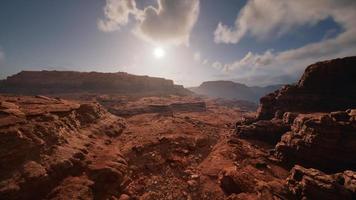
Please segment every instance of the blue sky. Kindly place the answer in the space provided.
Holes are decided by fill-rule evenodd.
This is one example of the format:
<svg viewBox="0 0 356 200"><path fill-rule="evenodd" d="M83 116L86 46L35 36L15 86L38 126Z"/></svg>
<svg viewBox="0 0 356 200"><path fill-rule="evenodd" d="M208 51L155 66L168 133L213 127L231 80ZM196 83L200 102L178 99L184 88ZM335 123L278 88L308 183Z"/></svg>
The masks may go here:
<svg viewBox="0 0 356 200"><path fill-rule="evenodd" d="M256 0L157 0L106 0L62 0L58 1L38 0L2 0L0 6L0 79L23 70L63 70L112 72L121 71L137 74L164 77L186 86L194 86L208 80L233 80L252 85L263 85L295 82L307 65L319 60L356 55L355 15L356 11L355 1L341 0L310 1ZM155 57L153 52L158 48L164 49L165 56L161 58Z"/></svg>

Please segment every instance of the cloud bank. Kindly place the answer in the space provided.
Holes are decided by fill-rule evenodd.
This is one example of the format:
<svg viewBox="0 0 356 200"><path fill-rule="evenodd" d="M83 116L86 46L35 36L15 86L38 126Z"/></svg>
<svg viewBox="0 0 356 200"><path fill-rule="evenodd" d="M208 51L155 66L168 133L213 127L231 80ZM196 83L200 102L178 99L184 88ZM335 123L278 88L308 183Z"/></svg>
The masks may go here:
<svg viewBox="0 0 356 200"><path fill-rule="evenodd" d="M173 44L177 45L184 44L189 45L189 36L199 16L199 0L157 0L157 7L149 6L141 10L137 8L135 0L107 0L104 9L105 18L98 21L98 28L101 30L106 32L120 30L120 28L128 24L130 19L131 14L135 20L135 27L133 31L137 36L147 41L155 43Z"/></svg>
<svg viewBox="0 0 356 200"><path fill-rule="evenodd" d="M212 67L220 66L225 71L235 71L240 76L243 74L253 76L257 73L272 71L275 73L293 74L300 73L307 65L320 60L355 55L356 51L356 1L350 0L301 0L295 1L273 0L250 0L241 10L237 18L233 27L228 27L220 22L217 27L214 33L214 39L216 43L228 43L237 44L244 36L249 35L258 39L266 39L284 34L299 26L306 25L313 25L330 17L341 26L344 31L334 38L328 37L318 42L308 44L304 46L279 52L275 52L268 50L261 54L247 53L243 58L232 63L225 64L219 63Z"/></svg>
<svg viewBox="0 0 356 200"><path fill-rule="evenodd" d="M355 1L351 0L300 0L296 1L274 0L250 0L241 10L235 21L234 27L229 27L220 22L217 27L214 34L216 43L238 43L244 36L248 34L261 39L265 39L275 35L279 36L284 34L298 26L305 25L313 25L320 21L330 17L346 29L350 29L355 24L354 20L355 14Z"/></svg>

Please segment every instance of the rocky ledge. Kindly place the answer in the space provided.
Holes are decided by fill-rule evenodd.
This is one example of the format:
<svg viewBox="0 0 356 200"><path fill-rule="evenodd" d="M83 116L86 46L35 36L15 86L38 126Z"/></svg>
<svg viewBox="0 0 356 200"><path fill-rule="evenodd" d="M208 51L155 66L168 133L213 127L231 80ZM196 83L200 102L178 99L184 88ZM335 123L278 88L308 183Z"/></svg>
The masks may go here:
<svg viewBox="0 0 356 200"><path fill-rule="evenodd" d="M275 147L277 157L284 162L293 164L298 163L308 167L312 167L327 171L337 171L350 169L352 170L356 170L356 161L355 157L356 149L356 109L345 111L326 113L299 114L296 118L291 126L291 130L285 133Z"/></svg>
<svg viewBox="0 0 356 200"><path fill-rule="evenodd" d="M243 119L236 123L235 133L237 137L242 138L256 140L274 145L274 149L270 150L272 160L276 160L291 170L291 174L286 187L294 199L355 199L355 190L356 184L355 180L356 160L355 156L356 150L356 78L356 57L345 58L321 62L308 66L297 85L289 85L261 98L258 112L256 117ZM323 173L338 173L331 176ZM306 169L302 167L313 168Z"/></svg>
<svg viewBox="0 0 356 200"><path fill-rule="evenodd" d="M107 152L115 148L104 144L108 140L119 135L126 126L121 119L106 112L100 105L93 103L77 103L60 99L55 99L42 96L33 97L17 96L0 96L0 199L72 199L85 198L90 199L94 198L104 199L119 191L120 185L124 180L127 163L119 154L115 155L107 154Z"/></svg>
<svg viewBox="0 0 356 200"><path fill-rule="evenodd" d="M339 199L350 200L356 198L356 172L349 170L334 174L328 175L318 170L314 169L307 169L297 165L292 168L290 176L287 179L286 186L296 199L321 199L330 200Z"/></svg>

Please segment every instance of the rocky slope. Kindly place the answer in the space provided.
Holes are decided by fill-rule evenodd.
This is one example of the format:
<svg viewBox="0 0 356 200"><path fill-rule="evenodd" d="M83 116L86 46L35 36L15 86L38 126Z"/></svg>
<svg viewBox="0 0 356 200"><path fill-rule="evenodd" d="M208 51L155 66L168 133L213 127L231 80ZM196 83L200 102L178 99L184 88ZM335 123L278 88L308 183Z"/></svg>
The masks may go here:
<svg viewBox="0 0 356 200"><path fill-rule="evenodd" d="M135 94L143 96L146 95L167 95L171 94L180 95L186 95L191 93L190 91L183 88L183 86L175 85L172 80L145 76L139 76L128 74L123 72L113 73L85 72L63 71L23 71L0 82L0 92L5 93L28 94L34 95L41 94L79 93L85 93L106 94L110 93L119 94Z"/></svg>
<svg viewBox="0 0 356 200"><path fill-rule="evenodd" d="M208 81L203 83L198 87L188 88L192 91L198 94L203 95L210 97L217 98L234 99L254 102L258 102L259 98L263 96L280 88L280 85L276 85L264 87L250 87L240 83L236 83L231 81Z"/></svg>
<svg viewBox="0 0 356 200"><path fill-rule="evenodd" d="M40 96L36 97L14 96L0 96L0 199L62 199L95 198L102 199L118 193L127 169L127 164L118 151L113 154L107 154L108 151L113 151L115 147L106 142L119 135L125 127L123 120L108 113L98 104L88 103L78 103Z"/></svg>
<svg viewBox="0 0 356 200"><path fill-rule="evenodd" d="M283 182L288 176L288 172L269 159L268 151L247 141L231 137L234 119L251 114L234 107L226 107L212 100L204 100L204 109L194 103L203 101L203 99L191 97L149 97L134 99L127 101L118 98L116 102L121 102L120 109L129 108L136 105L179 105L177 109L172 109L168 115L166 112L138 113L120 118L109 113L99 104L82 100L78 101L71 101L40 96L35 97L23 96L1 96L0 143L0 199L149 199L153 200L166 199L270 199L288 196ZM111 96L111 106L115 105L113 100Z"/></svg>
<svg viewBox="0 0 356 200"><path fill-rule="evenodd" d="M356 57L347 57L349 58L338 59L316 63L308 67L297 85L286 86L281 89L262 98L256 118L247 118L238 122L235 131L237 137L269 143L276 146L270 152L276 160L289 169L296 164L304 166L295 166L291 171L291 175L286 184L287 189L294 198L299 199L354 199L356 195L356 184L355 180L356 160L355 156L356 150L356 78ZM322 172L337 173L332 175L327 175ZM310 167L315 169L306 169L302 167Z"/></svg>

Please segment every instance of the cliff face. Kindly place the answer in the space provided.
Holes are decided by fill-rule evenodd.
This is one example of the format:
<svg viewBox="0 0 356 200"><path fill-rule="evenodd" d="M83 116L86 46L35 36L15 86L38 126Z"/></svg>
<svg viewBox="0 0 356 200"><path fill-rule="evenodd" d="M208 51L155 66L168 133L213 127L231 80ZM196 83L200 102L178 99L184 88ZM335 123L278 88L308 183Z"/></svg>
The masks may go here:
<svg viewBox="0 0 356 200"><path fill-rule="evenodd" d="M277 111L283 112L287 111L304 112L317 112L341 110L345 110L352 107L356 107L356 57L346 57L348 58L338 59L316 63L307 67L298 84L294 85L288 85L270 94L265 96L260 99L260 105L258 113L258 119L272 119Z"/></svg>
<svg viewBox="0 0 356 200"><path fill-rule="evenodd" d="M9 77L1 82L0 88L0 92L26 94L48 94L63 93L82 92L105 93L133 94L137 93L148 94L152 93L157 94L170 94L185 95L191 93L179 85L175 85L172 80L167 80L167 79L144 76L137 76L121 72L115 73L82 72L64 71L23 71L10 77Z"/></svg>
<svg viewBox="0 0 356 200"><path fill-rule="evenodd" d="M232 99L245 100L253 102L257 102L260 97L269 93L279 88L280 86L279 85L264 87L250 87L246 85L240 83L236 83L231 81L206 81L208 82L204 82L198 87L190 88L190 90L198 94L209 96L209 97L220 98Z"/></svg>
<svg viewBox="0 0 356 200"><path fill-rule="evenodd" d="M355 157L356 145L356 57L347 57L349 58L338 59L316 63L307 67L298 84L285 86L281 89L262 98L256 119L243 120L236 124L235 132L237 137L257 140L275 145L274 149L269 151L275 160L292 169L291 174L286 183L286 188L295 199L356 199L356 183L355 179L356 161ZM336 173L327 175L322 172ZM315 169L307 169L303 167L309 167Z"/></svg>

